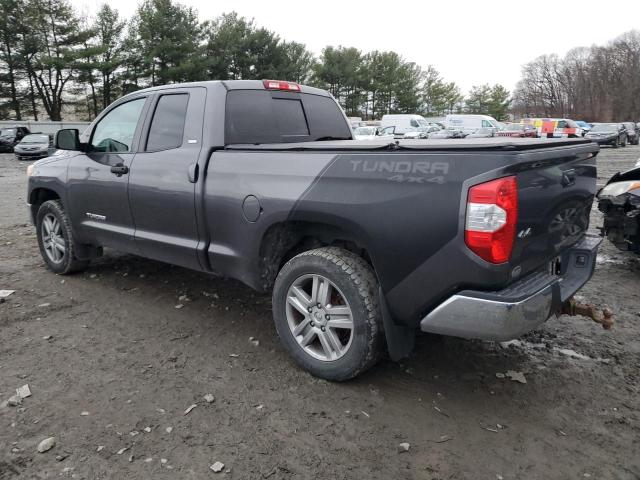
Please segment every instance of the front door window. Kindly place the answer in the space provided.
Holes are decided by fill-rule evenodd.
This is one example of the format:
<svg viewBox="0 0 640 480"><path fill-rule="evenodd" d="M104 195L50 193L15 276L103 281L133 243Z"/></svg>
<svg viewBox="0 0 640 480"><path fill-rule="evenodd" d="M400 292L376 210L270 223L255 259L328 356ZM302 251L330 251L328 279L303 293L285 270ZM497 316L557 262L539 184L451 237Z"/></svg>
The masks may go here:
<svg viewBox="0 0 640 480"><path fill-rule="evenodd" d="M95 128L90 143L90 150L93 152L103 152L108 153L113 152L122 153L131 151L134 136L141 112L145 102L145 98L139 98L120 105L113 109L102 118Z"/></svg>

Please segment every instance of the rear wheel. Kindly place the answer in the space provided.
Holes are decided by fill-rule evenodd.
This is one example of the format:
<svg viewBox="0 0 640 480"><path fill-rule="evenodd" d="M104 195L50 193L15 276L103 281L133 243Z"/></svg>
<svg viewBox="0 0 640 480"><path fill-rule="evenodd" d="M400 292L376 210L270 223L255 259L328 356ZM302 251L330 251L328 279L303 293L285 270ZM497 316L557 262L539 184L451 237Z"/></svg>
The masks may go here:
<svg viewBox="0 0 640 480"><path fill-rule="evenodd" d="M333 381L340 381L352 378L372 367L379 359L383 347L377 283L373 271L365 261L351 252L336 247L327 247L304 252L290 260L281 270L276 280L273 293L274 320L278 334L284 347L297 363L315 376Z"/></svg>
<svg viewBox="0 0 640 480"><path fill-rule="evenodd" d="M89 265L89 260L80 260L76 258L75 253L77 247L73 237L68 217L59 199L44 202L40 207L36 217L36 231L41 254L46 266L56 274L68 274L85 269Z"/></svg>

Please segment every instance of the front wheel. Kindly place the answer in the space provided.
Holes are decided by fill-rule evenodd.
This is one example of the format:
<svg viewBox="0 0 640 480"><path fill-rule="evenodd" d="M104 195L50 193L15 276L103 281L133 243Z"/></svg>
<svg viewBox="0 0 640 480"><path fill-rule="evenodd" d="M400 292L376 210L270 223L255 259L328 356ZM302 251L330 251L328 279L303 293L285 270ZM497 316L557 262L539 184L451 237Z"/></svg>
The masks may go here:
<svg viewBox="0 0 640 480"><path fill-rule="evenodd" d="M56 274L67 274L86 269L90 261L77 259L75 253L77 248L73 238L69 219L60 201L55 199L43 203L38 210L36 217L36 228L38 243L42 257L47 267Z"/></svg>
<svg viewBox="0 0 640 480"><path fill-rule="evenodd" d="M274 286L273 297L274 322L283 346L298 364L315 376L333 381L341 381L353 378L373 366L379 360L383 345L378 295L378 285L371 267L361 258L346 250L333 247L325 247L301 253L285 264L278 275Z"/></svg>

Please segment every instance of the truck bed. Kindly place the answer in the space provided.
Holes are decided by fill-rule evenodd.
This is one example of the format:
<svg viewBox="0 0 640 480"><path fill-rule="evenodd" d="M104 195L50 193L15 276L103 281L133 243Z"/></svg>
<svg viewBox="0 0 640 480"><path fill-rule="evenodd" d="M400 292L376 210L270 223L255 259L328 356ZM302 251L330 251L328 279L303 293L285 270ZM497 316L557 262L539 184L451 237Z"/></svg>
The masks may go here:
<svg viewBox="0 0 640 480"><path fill-rule="evenodd" d="M484 150L520 151L589 144L594 143L589 140L580 138L565 138L557 139L535 138L515 138L495 137L493 138L454 139L413 139L388 141L390 140L333 140L291 143L263 144L239 144L227 145L225 149L234 150L290 151L349 151L360 150L364 151L379 150L408 150L431 151Z"/></svg>
<svg viewBox="0 0 640 480"><path fill-rule="evenodd" d="M292 224L297 228L319 224L314 236L337 235L366 250L375 268L393 317L410 324L448 295L464 289L499 290L519 278L547 266L556 256L582 239L588 225L589 213L595 193L595 157L599 149L595 143L580 139L490 139L402 140L390 144L385 141L323 141L276 144L234 144L213 153L205 186L205 202L209 214L207 230L215 232L208 251L211 264L257 288L264 279L259 272L264 271L251 259L262 258L260 240L268 235L269 226ZM489 264L473 254L465 246L464 227L468 188L475 184L509 175L517 177L519 192L518 234L510 261L496 265ZM260 199L260 222L238 224L235 212L241 209L248 193Z"/></svg>

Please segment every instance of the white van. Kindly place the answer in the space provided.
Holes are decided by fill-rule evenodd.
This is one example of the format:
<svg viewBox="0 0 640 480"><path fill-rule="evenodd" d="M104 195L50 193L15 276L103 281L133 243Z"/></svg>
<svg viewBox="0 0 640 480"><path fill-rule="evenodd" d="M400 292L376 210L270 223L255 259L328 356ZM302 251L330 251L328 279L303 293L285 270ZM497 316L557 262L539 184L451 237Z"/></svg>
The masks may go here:
<svg viewBox="0 0 640 480"><path fill-rule="evenodd" d="M397 136L402 136L408 132L424 131L431 126L427 120L420 115L412 114L387 114L382 117L381 124L382 128L387 127L394 126L395 128L394 134Z"/></svg>
<svg viewBox="0 0 640 480"><path fill-rule="evenodd" d="M467 114L451 114L446 116L445 123L448 127L454 128L462 131L467 134L470 134L481 128L492 128L496 131L500 129L498 122L492 117L487 115Z"/></svg>

